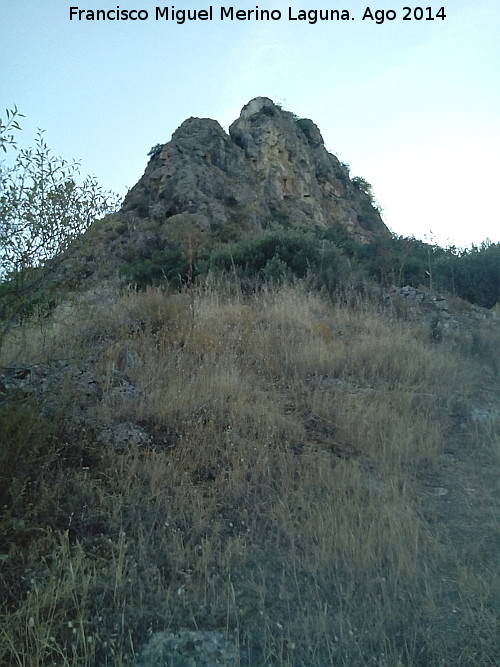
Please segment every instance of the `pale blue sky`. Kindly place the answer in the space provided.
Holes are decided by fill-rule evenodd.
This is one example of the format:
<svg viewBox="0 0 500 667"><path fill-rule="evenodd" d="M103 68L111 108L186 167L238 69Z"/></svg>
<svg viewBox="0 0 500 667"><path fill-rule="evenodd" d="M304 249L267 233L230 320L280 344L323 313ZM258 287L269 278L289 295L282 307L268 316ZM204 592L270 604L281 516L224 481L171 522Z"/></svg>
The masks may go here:
<svg viewBox="0 0 500 667"><path fill-rule="evenodd" d="M369 180L384 211L385 222L397 234L433 237L438 243L464 245L486 239L500 240L499 188L500 122L500 2L496 0L452 0L445 4L445 21L402 21L404 3L383 0L373 4L351 0L342 3L274 0L250 1L236 0L232 6L239 9L281 9L282 21L220 22L218 8L232 3L214 3L214 21L179 24L154 19L156 4L148 0L96 0L89 4L68 0L2 0L0 19L0 113L16 104L25 115L21 145L31 144L38 126L45 129L47 142L56 154L81 160L83 173L95 174L103 186L123 194L143 175L150 146L168 141L174 131L188 116L211 117L227 128L250 98L267 95L289 110L317 122L329 150L351 165L351 173ZM69 7L113 9L147 9L151 17L146 21L70 22ZM344 7L356 20L315 24L288 20L288 6L296 16L300 9ZM361 18L366 7L397 10L397 19L380 25ZM184 0L166 6L182 9L201 9L211 6L198 0Z"/></svg>

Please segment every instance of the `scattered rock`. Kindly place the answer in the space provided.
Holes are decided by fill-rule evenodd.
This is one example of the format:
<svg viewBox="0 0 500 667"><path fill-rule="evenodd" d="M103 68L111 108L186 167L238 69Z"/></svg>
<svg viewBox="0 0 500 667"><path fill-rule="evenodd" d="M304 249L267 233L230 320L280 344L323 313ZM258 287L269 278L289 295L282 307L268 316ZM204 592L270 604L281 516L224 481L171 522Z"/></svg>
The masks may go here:
<svg viewBox="0 0 500 667"><path fill-rule="evenodd" d="M99 377L91 371L74 366L63 360L56 360L48 364L34 364L30 366L22 367L4 368L0 376L0 391L5 393L14 390L21 390L26 394L31 394L39 396L46 396L57 391L64 381L69 381L80 397L96 400L101 397L100 381Z"/></svg>
<svg viewBox="0 0 500 667"><path fill-rule="evenodd" d="M451 452L443 452L439 457L440 460L446 463L455 463L457 460L457 456Z"/></svg>
<svg viewBox="0 0 500 667"><path fill-rule="evenodd" d="M397 295L404 297L408 302L423 303L428 305L439 311L448 311L449 308L447 300L442 296L420 289L408 285L400 288L393 287L390 291L385 291L385 299L389 299Z"/></svg>
<svg viewBox="0 0 500 667"><path fill-rule="evenodd" d="M109 393L111 399L119 399L120 401L134 403L143 395L142 391L134 385L125 381L118 386L112 388Z"/></svg>
<svg viewBox="0 0 500 667"><path fill-rule="evenodd" d="M435 342L445 343L451 347L456 347L469 354L482 354L478 349L478 340L481 340L481 328L491 330L491 337L494 341L494 330L498 327L499 319L495 311L480 307L460 299L451 297L447 299L443 296L429 291L424 288L416 288L409 285L402 287L371 287L369 293L370 297L381 304L384 309L392 309L396 316L408 321L417 322L428 325L431 339ZM495 362L497 357L496 350L492 350L487 361L491 366L495 366ZM485 343L484 346L492 346L496 343Z"/></svg>
<svg viewBox="0 0 500 667"><path fill-rule="evenodd" d="M441 297L437 297L434 301L434 305L437 310L443 311L447 311L448 309L448 304L445 298Z"/></svg>
<svg viewBox="0 0 500 667"><path fill-rule="evenodd" d="M139 426L130 422L123 422L104 429L98 434L97 438L101 443L112 446L117 450L123 450L129 447L137 447L149 444L152 440L145 430Z"/></svg>
<svg viewBox="0 0 500 667"><path fill-rule="evenodd" d="M432 487L429 489L429 493L434 496L441 498L448 496L448 492L449 493L447 489L443 487Z"/></svg>
<svg viewBox="0 0 500 667"><path fill-rule="evenodd" d="M500 407L489 405L491 406L486 406L476 407L472 409L471 413L471 417L472 421L476 422L480 422L495 421L500 419Z"/></svg>
<svg viewBox="0 0 500 667"><path fill-rule="evenodd" d="M237 651L234 641L227 637L225 633L214 631L202 631L181 630L174 632L163 631L155 633L143 649L137 667L213 667L233 665L237 655Z"/></svg>

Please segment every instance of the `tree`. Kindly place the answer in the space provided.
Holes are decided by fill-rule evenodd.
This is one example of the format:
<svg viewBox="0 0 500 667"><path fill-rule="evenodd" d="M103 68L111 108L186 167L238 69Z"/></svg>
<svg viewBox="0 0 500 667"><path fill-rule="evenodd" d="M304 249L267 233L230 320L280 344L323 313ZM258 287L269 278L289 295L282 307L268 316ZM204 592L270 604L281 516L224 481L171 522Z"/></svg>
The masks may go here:
<svg viewBox="0 0 500 667"><path fill-rule="evenodd" d="M101 188L94 177L88 176L79 184L80 168L79 162L69 162L52 154L44 138L43 131L39 130L32 148L18 150L14 133L21 130L17 119L23 116L15 109L6 111L7 120L4 124L0 118L0 147L5 151L14 150L16 155L9 165L4 158L0 163L0 339L18 315L32 303L48 276L67 255L66 251L74 240L96 219L114 210L118 202L116 195Z"/></svg>
<svg viewBox="0 0 500 667"><path fill-rule="evenodd" d="M456 259L454 263L454 281L457 293L461 297L486 308L492 308L495 304L500 302L500 243L492 243L489 239L477 246L473 245L470 249L464 250Z"/></svg>
<svg viewBox="0 0 500 667"><path fill-rule="evenodd" d="M150 157L155 156L162 150L163 146L162 144L157 144L151 148L147 155Z"/></svg>
<svg viewBox="0 0 500 667"><path fill-rule="evenodd" d="M357 176L352 178L352 184L359 190L369 196L372 202L374 198L373 196L373 192L371 184L367 182L364 178Z"/></svg>
<svg viewBox="0 0 500 667"><path fill-rule="evenodd" d="M13 133L14 130L19 131L21 128L18 122L18 118L25 117L17 109L15 106L13 110L6 109L6 124L4 125L2 120L0 117L0 146L5 153L7 152L7 148L17 146L15 136Z"/></svg>

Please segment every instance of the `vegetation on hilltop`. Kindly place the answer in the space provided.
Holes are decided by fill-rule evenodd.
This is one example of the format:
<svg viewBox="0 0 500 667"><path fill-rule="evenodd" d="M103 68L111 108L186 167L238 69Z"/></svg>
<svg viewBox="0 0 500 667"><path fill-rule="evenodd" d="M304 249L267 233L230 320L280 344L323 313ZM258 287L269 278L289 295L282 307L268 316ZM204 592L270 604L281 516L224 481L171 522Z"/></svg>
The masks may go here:
<svg viewBox="0 0 500 667"><path fill-rule="evenodd" d="M115 267L125 280L141 288L164 283L183 285L204 277L210 272L229 272L238 277L242 284L308 277L309 285L325 289L330 293L356 279L400 286L408 284L454 295L487 308L493 307L500 299L500 244L488 241L468 249L444 248L417 239L385 234L368 243L360 243L341 225L325 228L303 228L292 226L285 214L276 213L261 233L241 232L242 227L233 221L224 223L213 221L203 235L186 216L156 248L150 243L139 243L133 253L124 252ZM154 234L159 222L145 218L138 222L111 216L93 222L116 206L116 197L101 189L92 177L77 185L78 165L53 156L40 132L33 149L18 151L12 166L0 162L0 318L4 332L17 317L27 315L37 306L50 307L61 283L74 286L109 263L106 253L114 253L113 241L119 240L122 247L129 247L126 238L130 225ZM360 213L365 228L370 228L370 215L379 222L379 212L369 182L356 176L352 181L353 187L367 195L365 208ZM5 123L0 120L0 148L17 150L15 132L19 130L19 111L8 111ZM92 224L89 234L81 235ZM67 261L71 253L76 262Z"/></svg>
<svg viewBox="0 0 500 667"><path fill-rule="evenodd" d="M500 301L500 243L485 242L467 249L445 248L416 239L394 235L381 238L366 244L358 243L343 227L309 230L288 227L286 223L273 221L268 229L258 235L244 237L231 243L219 243L215 240L209 245L191 247L185 243L171 243L167 248L153 252L147 257L138 257L121 267L122 276L139 287L162 284L167 280L172 284L186 284L189 279L206 276L208 271L231 272L244 282L280 280L292 277L301 278L309 275L312 284L327 289L330 293L340 285L349 283L352 276L386 285L423 287L431 291L447 293L489 309Z"/></svg>

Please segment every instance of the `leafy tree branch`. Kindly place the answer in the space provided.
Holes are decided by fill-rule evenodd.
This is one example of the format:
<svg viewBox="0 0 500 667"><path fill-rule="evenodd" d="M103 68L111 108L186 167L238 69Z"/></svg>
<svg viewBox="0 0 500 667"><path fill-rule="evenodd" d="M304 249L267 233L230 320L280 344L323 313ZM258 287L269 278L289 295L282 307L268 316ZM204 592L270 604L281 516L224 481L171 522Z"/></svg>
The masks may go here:
<svg viewBox="0 0 500 667"><path fill-rule="evenodd" d="M0 120L0 146L4 152L15 151L17 155L10 166L4 158L0 163L0 338L10 326L17 314L32 303L49 273L53 272L60 262L65 261L65 253L74 239L84 232L93 221L116 209L118 202L117 196L101 188L94 176L89 176L80 181L80 164L52 154L45 140L43 131L38 131L33 148L18 150L14 132L22 130L17 120L22 116L15 107L6 111L7 121Z"/></svg>

